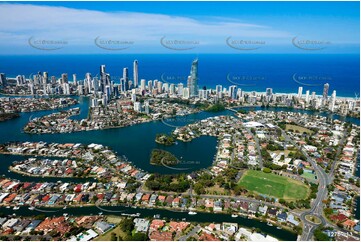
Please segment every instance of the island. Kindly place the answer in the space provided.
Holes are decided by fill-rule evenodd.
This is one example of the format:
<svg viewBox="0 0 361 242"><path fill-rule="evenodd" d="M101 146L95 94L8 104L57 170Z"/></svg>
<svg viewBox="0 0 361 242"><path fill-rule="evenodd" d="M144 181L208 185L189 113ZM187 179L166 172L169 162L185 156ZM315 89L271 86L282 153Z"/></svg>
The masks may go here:
<svg viewBox="0 0 361 242"><path fill-rule="evenodd" d="M4 121L20 117L21 116L17 113L0 113L0 122L3 121Z"/></svg>
<svg viewBox="0 0 361 242"><path fill-rule="evenodd" d="M150 164L155 165L160 165L173 166L178 164L179 162L179 160L171 153L167 151L159 149L153 149L150 156Z"/></svg>
<svg viewBox="0 0 361 242"><path fill-rule="evenodd" d="M163 134L164 133L160 134L157 134L155 139L155 143L156 142L160 144L166 145L170 146L168 145L173 145L175 142L175 138L171 135Z"/></svg>
<svg viewBox="0 0 361 242"><path fill-rule="evenodd" d="M225 105L224 105L221 103L217 103L215 104L214 104L206 108L205 111L210 112L217 112L224 111L225 109Z"/></svg>

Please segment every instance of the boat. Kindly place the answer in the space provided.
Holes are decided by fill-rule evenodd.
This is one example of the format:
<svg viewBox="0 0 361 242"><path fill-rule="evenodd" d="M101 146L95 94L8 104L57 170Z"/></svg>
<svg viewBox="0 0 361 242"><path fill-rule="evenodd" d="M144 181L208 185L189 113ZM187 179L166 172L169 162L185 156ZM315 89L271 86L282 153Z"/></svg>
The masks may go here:
<svg viewBox="0 0 361 242"><path fill-rule="evenodd" d="M66 213L64 213L63 216L66 217L69 215Z"/></svg>
<svg viewBox="0 0 361 242"><path fill-rule="evenodd" d="M187 213L190 215L196 215L198 213L191 211Z"/></svg>
<svg viewBox="0 0 361 242"><path fill-rule="evenodd" d="M11 206L7 206L5 207L9 209L10 207Z"/></svg>
<svg viewBox="0 0 361 242"><path fill-rule="evenodd" d="M20 207L18 206L16 206L12 209L15 210L19 210Z"/></svg>
<svg viewBox="0 0 361 242"><path fill-rule="evenodd" d="M274 226L269 222L267 222L267 226Z"/></svg>
<svg viewBox="0 0 361 242"><path fill-rule="evenodd" d="M231 217L233 218L237 218L239 216L236 214L232 214Z"/></svg>
<svg viewBox="0 0 361 242"><path fill-rule="evenodd" d="M32 207L32 206L27 209L32 210L36 209L34 208L36 207Z"/></svg>
<svg viewBox="0 0 361 242"><path fill-rule="evenodd" d="M64 206L63 209L66 209L67 207L68 206Z"/></svg>
<svg viewBox="0 0 361 242"><path fill-rule="evenodd" d="M100 215L101 215L104 213L102 212L97 213Z"/></svg>
<svg viewBox="0 0 361 242"><path fill-rule="evenodd" d="M281 230L280 229L282 228L278 226L277 229Z"/></svg>
<svg viewBox="0 0 361 242"><path fill-rule="evenodd" d="M159 219L160 218L160 214L156 214L153 216L155 219Z"/></svg>

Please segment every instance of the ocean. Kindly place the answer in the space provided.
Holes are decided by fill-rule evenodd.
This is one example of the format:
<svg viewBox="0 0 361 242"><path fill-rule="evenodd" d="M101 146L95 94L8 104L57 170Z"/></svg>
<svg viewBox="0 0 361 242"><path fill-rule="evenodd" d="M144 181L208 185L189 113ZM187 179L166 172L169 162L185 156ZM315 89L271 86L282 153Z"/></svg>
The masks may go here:
<svg viewBox="0 0 361 242"><path fill-rule="evenodd" d="M165 82L177 84L181 82L185 84L190 71L192 61L197 57L199 61L198 70L198 84L200 88L213 88L218 84L227 87L231 85L236 85L244 91L252 91L263 92L268 88L273 88L273 93L298 93L298 86L303 86L303 94L309 89L311 94L314 90L317 95L322 95L323 84L330 83L329 96L335 89L338 97L352 97L359 96L360 84L360 66L359 55L353 54L247 54L159 54L115 54L76 55L57 55L53 54L45 55L8 56L0 55L0 73L5 73L7 77L14 77L19 74L27 77L40 71L46 71L52 76L60 77L62 73L68 73L69 80L72 80L72 74L77 74L77 80L84 79L85 73L90 72L94 76L98 75L100 65L105 64L106 70L111 76L115 83L118 83L124 67L129 67L129 78L132 79L133 65L133 60L137 59L139 63L139 79L153 80L157 79Z"/></svg>

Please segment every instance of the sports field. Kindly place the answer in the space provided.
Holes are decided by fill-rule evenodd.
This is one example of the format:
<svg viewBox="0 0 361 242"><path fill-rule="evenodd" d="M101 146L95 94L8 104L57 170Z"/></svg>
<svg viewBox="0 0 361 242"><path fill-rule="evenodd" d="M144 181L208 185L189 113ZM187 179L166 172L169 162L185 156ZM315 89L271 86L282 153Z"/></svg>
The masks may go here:
<svg viewBox="0 0 361 242"><path fill-rule="evenodd" d="M239 184L248 190L257 193L269 196L278 198L282 198L286 200L296 200L308 198L307 197L309 193L309 189L306 185L299 181L286 177L284 177L270 173L264 173L263 171L247 170L242 176L239 182Z"/></svg>

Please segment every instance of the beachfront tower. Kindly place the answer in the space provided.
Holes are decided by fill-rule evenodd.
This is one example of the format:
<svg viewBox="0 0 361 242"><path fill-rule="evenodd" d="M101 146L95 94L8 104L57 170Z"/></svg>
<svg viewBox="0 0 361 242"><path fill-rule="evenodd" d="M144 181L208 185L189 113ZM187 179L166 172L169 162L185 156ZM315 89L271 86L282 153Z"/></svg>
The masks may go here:
<svg viewBox="0 0 361 242"><path fill-rule="evenodd" d="M198 96L198 59L195 59L192 63L191 70L189 78L188 76L187 86L189 89L189 93L191 97Z"/></svg>
<svg viewBox="0 0 361 242"><path fill-rule="evenodd" d="M134 60L133 65L133 80L135 89L137 86L138 88L139 83L138 82L138 61L136 60Z"/></svg>

